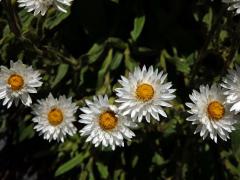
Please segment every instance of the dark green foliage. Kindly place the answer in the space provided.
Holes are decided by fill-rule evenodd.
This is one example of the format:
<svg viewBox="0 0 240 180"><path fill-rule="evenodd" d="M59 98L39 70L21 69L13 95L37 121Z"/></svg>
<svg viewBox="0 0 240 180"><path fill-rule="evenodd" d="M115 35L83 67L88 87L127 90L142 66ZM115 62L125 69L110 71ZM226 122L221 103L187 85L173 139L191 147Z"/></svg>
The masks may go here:
<svg viewBox="0 0 240 180"><path fill-rule="evenodd" d="M188 116L184 103L189 100L188 95L193 88L198 89L200 84L218 83L228 70L240 61L238 52L240 39L240 20L238 15L234 17L232 13L226 11L226 6L219 1L200 0L75 0L68 14L61 13L51 9L45 17L35 17L13 3L14 17L1 1L0 6L0 61L1 65L9 66L9 61L19 59L39 70L42 75L44 84L33 97L34 102L40 98L45 98L50 91L56 97L60 95L72 96L74 101L80 106L84 105L84 99L89 98L96 94L108 94L113 102L115 97L113 91L118 85L117 81L121 75L125 75L139 65L152 65L169 73L168 80L173 82L177 97L172 108L166 110L169 118L162 118L160 122L144 123L136 130L136 137L123 148L117 148L114 152L106 150L96 149L78 134L72 137L68 137L62 145L55 142L48 143L33 130L31 109L21 106L13 107L8 110L1 106L0 111L0 178L4 180L21 179L105 179L207 179L240 179L240 130L235 131L228 142L219 141L217 145L209 139L204 141L197 135L193 135L194 127L184 119ZM76 121L75 125L79 128L83 127Z"/></svg>

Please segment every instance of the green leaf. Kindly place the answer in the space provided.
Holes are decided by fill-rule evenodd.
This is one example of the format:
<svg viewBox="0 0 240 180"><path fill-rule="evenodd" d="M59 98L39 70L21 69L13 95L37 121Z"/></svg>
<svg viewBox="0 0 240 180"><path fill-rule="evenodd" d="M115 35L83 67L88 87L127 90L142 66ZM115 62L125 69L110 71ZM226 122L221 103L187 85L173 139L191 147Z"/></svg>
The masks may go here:
<svg viewBox="0 0 240 180"><path fill-rule="evenodd" d="M84 170L84 171L81 172L80 176L80 180L87 180L88 178L87 179L88 175L88 172Z"/></svg>
<svg viewBox="0 0 240 180"><path fill-rule="evenodd" d="M143 29L145 22L145 16L139 16L141 17L136 17L134 20L134 27L130 34L132 39L135 41L137 40L141 33Z"/></svg>
<svg viewBox="0 0 240 180"><path fill-rule="evenodd" d="M95 180L93 169L93 165L94 159L91 157L90 157L88 162L86 166L87 172L88 170L88 177L89 175L88 180Z"/></svg>
<svg viewBox="0 0 240 180"><path fill-rule="evenodd" d="M105 42L105 44L109 46L109 47L113 47L117 49L126 49L128 47L128 43L123 40L119 38L113 37L109 37Z"/></svg>
<svg viewBox="0 0 240 180"><path fill-rule="evenodd" d="M225 165L228 170L233 174L238 175L240 175L239 169L232 164L229 160L225 160Z"/></svg>
<svg viewBox="0 0 240 180"><path fill-rule="evenodd" d="M120 176L120 180L125 180L126 178L126 173L123 171Z"/></svg>
<svg viewBox="0 0 240 180"><path fill-rule="evenodd" d="M219 35L220 40L223 41L229 36L228 32L224 30L222 30Z"/></svg>
<svg viewBox="0 0 240 180"><path fill-rule="evenodd" d="M174 60L176 61L176 67L178 71L185 73L189 73L191 69L190 68L188 63L187 65L187 62L185 58L178 58Z"/></svg>
<svg viewBox="0 0 240 180"><path fill-rule="evenodd" d="M19 137L19 141L21 142L26 139L33 137L34 133L33 129L33 125L29 125L29 126L23 128Z"/></svg>
<svg viewBox="0 0 240 180"><path fill-rule="evenodd" d="M163 135L165 138L175 133L176 133L176 119L175 118L171 118L171 120L165 123L162 128L163 128L164 134Z"/></svg>
<svg viewBox="0 0 240 180"><path fill-rule="evenodd" d="M67 13L63 13L55 12L55 10L53 11L48 11L51 12L46 15L48 15L44 23L44 27L48 29L52 29L57 26L70 15L70 7L67 11Z"/></svg>
<svg viewBox="0 0 240 180"><path fill-rule="evenodd" d="M60 64L58 67L57 74L55 79L51 85L51 88L55 87L65 76L67 74L69 67L69 65L67 64Z"/></svg>
<svg viewBox="0 0 240 180"><path fill-rule="evenodd" d="M155 164L160 166L161 165L165 163L165 160L161 157L163 156L161 156L157 153L155 153L152 159L152 162Z"/></svg>
<svg viewBox="0 0 240 180"><path fill-rule="evenodd" d="M209 10L207 14L203 17L203 22L206 23L208 30L209 32L212 26L213 16L213 12L211 8L209 8Z"/></svg>
<svg viewBox="0 0 240 180"><path fill-rule="evenodd" d="M194 59L195 55L194 53L189 55L188 57L179 57L177 51L177 49L175 48L173 48L174 55L172 56L169 55L167 51L164 50L162 53L161 58L165 59L172 64L176 66L177 71L188 74L191 70L190 66L194 63Z"/></svg>
<svg viewBox="0 0 240 180"><path fill-rule="evenodd" d="M195 19L198 23L199 19L199 15L197 13L193 13L194 20Z"/></svg>
<svg viewBox="0 0 240 180"><path fill-rule="evenodd" d="M90 172L89 175L89 180L95 180L95 178L93 172Z"/></svg>
<svg viewBox="0 0 240 180"><path fill-rule="evenodd" d="M102 86L105 74L106 74L110 66L112 60L113 50L114 49L110 49L107 56L106 57L103 63L101 68L98 72L98 76L97 87L98 87Z"/></svg>
<svg viewBox="0 0 240 180"><path fill-rule="evenodd" d="M79 85L82 85L84 82L84 76L88 69L88 66L83 66L85 67L81 68L80 73L80 78Z"/></svg>
<svg viewBox="0 0 240 180"><path fill-rule="evenodd" d="M124 53L125 60L124 58L125 66L126 66L128 70L133 71L136 66L138 66L138 63L135 61L134 60L131 56L130 52L131 51L127 48Z"/></svg>
<svg viewBox="0 0 240 180"><path fill-rule="evenodd" d="M110 69L113 70L117 69L122 61L123 58L123 54L121 52L117 52L113 55L115 56L113 57Z"/></svg>
<svg viewBox="0 0 240 180"><path fill-rule="evenodd" d="M103 164L99 162L96 163L97 167L97 168L99 172L102 179L107 179L109 174L108 171L108 167Z"/></svg>
<svg viewBox="0 0 240 180"><path fill-rule="evenodd" d="M118 169L114 171L114 178L112 179L116 180L119 180L122 172L124 170L120 169Z"/></svg>
<svg viewBox="0 0 240 180"><path fill-rule="evenodd" d="M111 1L118 4L119 2L119 0L109 0Z"/></svg>
<svg viewBox="0 0 240 180"><path fill-rule="evenodd" d="M22 25L22 31L25 32L25 31L29 31L29 28L32 22L35 18L34 16L29 16L29 11L28 13L25 9L23 11L22 9L19 13L19 16L22 21L23 22L24 22Z"/></svg>
<svg viewBox="0 0 240 180"><path fill-rule="evenodd" d="M162 53L161 51L159 61L159 65L165 72L167 68L166 65L166 55L168 55L167 51L166 50L162 50Z"/></svg>
<svg viewBox="0 0 240 180"><path fill-rule="evenodd" d="M132 168L136 167L137 163L139 159L139 157L137 155L133 158L132 163Z"/></svg>
<svg viewBox="0 0 240 180"><path fill-rule="evenodd" d="M95 43L88 52L87 55L89 65L90 64L94 63L101 55L104 51L105 46L103 44L99 44Z"/></svg>
<svg viewBox="0 0 240 180"><path fill-rule="evenodd" d="M137 50L139 53L151 53L153 50L151 48L145 47L138 47Z"/></svg>
<svg viewBox="0 0 240 180"><path fill-rule="evenodd" d="M85 152L87 153L81 153L77 155L72 159L66 162L57 169L55 173L55 176L58 176L63 174L75 167L80 164L88 157L89 157L89 152Z"/></svg>

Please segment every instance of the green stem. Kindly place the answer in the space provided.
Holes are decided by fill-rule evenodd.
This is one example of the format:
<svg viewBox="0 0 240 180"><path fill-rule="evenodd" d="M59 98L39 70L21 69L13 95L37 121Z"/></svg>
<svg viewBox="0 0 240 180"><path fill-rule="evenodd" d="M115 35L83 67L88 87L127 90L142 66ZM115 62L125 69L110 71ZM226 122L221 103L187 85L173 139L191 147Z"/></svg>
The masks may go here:
<svg viewBox="0 0 240 180"><path fill-rule="evenodd" d="M10 29L15 35L17 37L21 37L21 33L20 29L21 29L20 25L20 21L14 9L14 7L10 0L3 0L3 6L6 10L7 11L6 15L7 13L7 18Z"/></svg>

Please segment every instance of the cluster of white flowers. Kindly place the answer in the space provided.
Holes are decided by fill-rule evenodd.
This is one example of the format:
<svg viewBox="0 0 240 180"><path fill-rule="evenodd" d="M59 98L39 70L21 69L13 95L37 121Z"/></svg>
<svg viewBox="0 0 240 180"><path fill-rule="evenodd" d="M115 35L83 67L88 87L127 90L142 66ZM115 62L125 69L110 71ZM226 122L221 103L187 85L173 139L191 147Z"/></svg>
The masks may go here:
<svg viewBox="0 0 240 180"><path fill-rule="evenodd" d="M115 90L117 93L117 97L115 105L110 104L107 95L94 96L92 101L86 99L86 106L79 109L83 112L80 116L79 122L86 125L80 131L81 136L87 136L86 142L90 141L96 146L109 147L113 150L118 146L124 146L124 139L131 140L135 135L132 129L136 128L138 123L145 119L148 123L152 119L160 120L160 116L167 117L163 107L171 107L169 101L175 99L175 89L171 89L172 85L170 82L165 82L167 75L162 71L154 70L152 66L148 69L145 66L141 69L136 67L133 73L129 73L128 78L123 76L119 82L121 86ZM45 139L50 141L55 140L63 142L67 134L71 136L77 132L77 128L73 124L76 120L74 115L78 108L71 98L67 99L64 95L56 99L50 94L46 99L40 100L32 106L34 116L33 121L35 124L34 128ZM0 78L0 99L4 99L3 104L10 108L14 101L17 106L20 99L25 106L31 106L32 102L30 94L37 92L36 88L42 85L40 73L27 66L20 61L14 62L11 61L10 69L1 65Z"/></svg>
<svg viewBox="0 0 240 180"><path fill-rule="evenodd" d="M107 96L101 97L103 96L94 97L92 101L86 100L87 107L80 108L83 113L82 115L81 113L79 122L87 125L80 131L83 136L88 136L87 141L92 141L95 146L101 144L105 147L110 145L114 150L116 146L124 146L123 139L131 139L135 134L130 129L137 127L137 122L141 122L144 117L148 123L150 122L151 116L158 121L160 120L159 115L166 117L167 116L162 107L172 107L168 102L176 97L172 93L176 90L170 89L172 85L171 83L164 83L167 75L162 72L158 73L158 69L154 71L152 65L148 70L145 66L141 69L139 68L135 68L134 72L129 74L128 78L122 76L122 78L119 82L121 86L116 89L117 94L116 105L110 105Z"/></svg>
<svg viewBox="0 0 240 180"><path fill-rule="evenodd" d="M144 119L150 124L152 118L159 121L161 116L168 117L163 108L172 106L170 103L175 97L171 82L166 82L167 74L162 71L158 73L158 69L154 70L152 66L147 69L144 65L142 69L138 67L126 77L122 76L119 82L120 87L115 89L117 97L115 101L115 105L110 104L107 95L94 96L92 101L86 100L86 107L79 108L82 112L79 117L79 122L85 125L80 131L81 136L87 136L86 142L90 141L96 146L109 147L113 150L118 146L124 146L124 140L131 140L135 135L133 131ZM218 136L225 141L229 138L229 134L235 129L234 125L238 122L237 117L240 110L240 67L236 66L236 70L230 70L228 74L220 85L213 84L212 87L201 85L199 91L194 90L189 96L192 102L185 105L191 109L187 111L191 114L186 120L198 125L194 133L200 132L200 136L204 139L208 136L217 143ZM44 139L50 140L55 140L63 142L67 135L73 136L78 130L73 123L76 121L75 114L78 108L76 104L72 102L72 99L61 96L56 100L51 93L46 99L40 100L32 106L34 116L33 121L35 124L34 129L42 135ZM36 88L42 85L40 74L39 72L24 64L20 61L14 62L11 61L9 70L6 66L1 66L0 77L0 99L3 99L3 104L10 108L13 103L17 106L20 100L25 106L31 106L32 102L30 95L32 93L37 93Z"/></svg>
<svg viewBox="0 0 240 180"><path fill-rule="evenodd" d="M240 111L240 68L238 65L235 70L229 70L228 75L224 78L222 83L219 85L213 84L210 88L207 84L207 86L200 86L200 91L193 90L193 93L189 96L192 102L193 103L186 103L186 106L190 108L188 112L192 115L186 119L192 123L198 125L195 131L194 134L199 132L201 137L204 139L209 135L212 140L217 144L217 138L218 136L225 141L229 138L229 134L235 129L234 124L238 123L239 115L237 115Z"/></svg>

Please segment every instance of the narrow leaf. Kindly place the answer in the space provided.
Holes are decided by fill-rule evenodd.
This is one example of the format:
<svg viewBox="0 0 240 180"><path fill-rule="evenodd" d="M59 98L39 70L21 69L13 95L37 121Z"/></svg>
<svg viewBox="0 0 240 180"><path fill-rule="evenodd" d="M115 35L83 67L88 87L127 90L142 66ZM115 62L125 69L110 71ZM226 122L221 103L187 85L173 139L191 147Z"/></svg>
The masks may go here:
<svg viewBox="0 0 240 180"><path fill-rule="evenodd" d="M89 157L89 152L85 152L87 153L81 153L77 155L72 159L68 161L62 165L56 170L55 175L56 176L62 175L63 174L75 167L80 164L88 157Z"/></svg>
<svg viewBox="0 0 240 180"><path fill-rule="evenodd" d="M97 168L99 172L102 179L107 179L108 175L109 175L108 172L108 167L103 164L99 162L96 163L97 167Z"/></svg>
<svg viewBox="0 0 240 180"><path fill-rule="evenodd" d="M134 20L134 28L131 32L130 35L131 33L131 38L135 41L137 40L141 33L143 29L145 22L145 16L139 16L141 17L136 17Z"/></svg>
<svg viewBox="0 0 240 180"><path fill-rule="evenodd" d="M112 60L111 66L111 70L113 70L117 69L122 61L123 57L123 54L120 52L116 52L114 55L113 59Z"/></svg>
<svg viewBox="0 0 240 180"><path fill-rule="evenodd" d="M104 61L101 68L98 73L98 76L97 87L100 87L103 83L104 77L107 72L107 70L108 70L111 63L112 59L113 50L111 49L110 49L107 56Z"/></svg>
<svg viewBox="0 0 240 180"><path fill-rule="evenodd" d="M88 58L88 63L91 64L98 60L98 59L104 51L105 46L103 44L99 44L95 43L88 52L87 54Z"/></svg>
<svg viewBox="0 0 240 180"><path fill-rule="evenodd" d="M52 84L51 83L51 88L55 87L65 76L67 74L69 67L69 65L67 64L60 64L58 68L56 77Z"/></svg>

